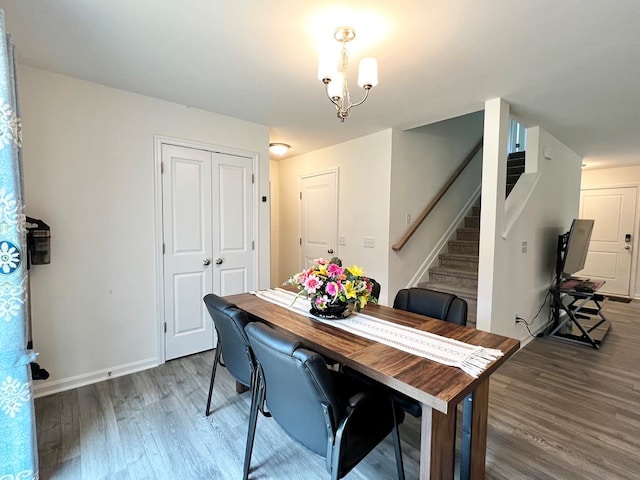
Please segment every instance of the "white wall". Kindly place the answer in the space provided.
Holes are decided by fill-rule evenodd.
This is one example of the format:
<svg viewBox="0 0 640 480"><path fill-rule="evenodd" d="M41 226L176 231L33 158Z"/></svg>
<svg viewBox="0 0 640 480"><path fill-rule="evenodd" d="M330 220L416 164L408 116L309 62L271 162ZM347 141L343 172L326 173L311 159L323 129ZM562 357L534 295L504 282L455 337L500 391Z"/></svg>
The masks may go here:
<svg viewBox="0 0 640 480"><path fill-rule="evenodd" d="M18 80L24 130L24 161L26 212L29 216L44 219L52 228L51 265L32 267L31 289L34 347L40 354L38 362L52 374L50 380L36 383L37 391L51 391L103 379L109 370L115 375L155 365L159 359L156 285L154 205L154 134L229 147L259 154L258 195L269 195L268 127L118 90L21 65ZM269 205L259 202L259 283L262 288L269 286Z"/></svg>
<svg viewBox="0 0 640 480"><path fill-rule="evenodd" d="M533 188L525 196L515 191L517 196L526 200L519 216L514 222L509 231L505 233L505 202L498 197L504 194L504 178L495 165L506 161L506 143L502 144L502 139L506 138L504 117L505 109L508 119L508 104L491 101L486 104L485 129L485 149L483 175L483 186L478 303L478 328L525 341L530 338L522 325L515 325L516 314L531 322L543 303L554 277L557 237L568 230L572 219L577 216L579 204L581 158L560 142L539 127L529 128L527 132L527 174L539 176L536 182L523 182ZM535 333L549 320L548 302L530 329ZM498 192L495 202L499 206L495 213L485 207L485 192ZM551 161L542 157L545 146L551 154ZM485 227L492 223L496 225L495 231ZM523 242L528 243L523 253Z"/></svg>
<svg viewBox="0 0 640 480"><path fill-rule="evenodd" d="M270 269L271 280L270 288L280 287L282 282L278 282L279 278L280 252L280 162L276 160L270 160L270 214L271 236L271 264Z"/></svg>
<svg viewBox="0 0 640 480"><path fill-rule="evenodd" d="M380 303L387 304L388 253L390 249L388 240L389 222L389 185L392 130L386 130L306 154L279 160L280 246L280 257L277 282L271 282L279 285L298 270L298 237L299 178L303 175L335 168L339 168L338 193L338 235L346 237L346 246L337 246L337 255L348 265L357 264L363 267L366 274L380 282L382 287ZM363 248L364 236L375 238L375 248Z"/></svg>
<svg viewBox="0 0 640 480"><path fill-rule="evenodd" d="M477 112L409 131L394 130L392 150L390 224L389 238L391 246L399 240L409 227L405 215L410 214L413 222L439 191L481 138L483 133L483 112ZM399 289L406 287L428 255L437 245L443 234L480 184L481 156L479 155L463 173L403 248L397 252L390 250L389 274L389 293L392 300Z"/></svg>
<svg viewBox="0 0 640 480"><path fill-rule="evenodd" d="M624 167L607 169L585 170L582 173L582 188L610 187L612 188L616 187L633 186L637 187L640 193L640 166L632 166L630 167ZM633 294L636 299L640 299L640 268L635 273L635 291ZM640 232L636 231L634 244L635 248L633 253L637 258L640 247ZM640 218L640 199L636 199L636 218ZM636 259L633 264L640 264Z"/></svg>

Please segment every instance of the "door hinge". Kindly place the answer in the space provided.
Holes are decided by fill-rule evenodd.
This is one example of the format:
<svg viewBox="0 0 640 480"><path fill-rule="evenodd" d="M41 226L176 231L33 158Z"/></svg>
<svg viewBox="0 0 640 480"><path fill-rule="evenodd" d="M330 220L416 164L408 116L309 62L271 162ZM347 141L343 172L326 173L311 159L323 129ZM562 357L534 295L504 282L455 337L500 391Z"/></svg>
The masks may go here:
<svg viewBox="0 0 640 480"><path fill-rule="evenodd" d="M299 199L302 200L302 192L299 192Z"/></svg>
<svg viewBox="0 0 640 480"><path fill-rule="evenodd" d="M252 250L255 250L255 241L252 241Z"/></svg>
<svg viewBox="0 0 640 480"><path fill-rule="evenodd" d="M164 172L164 163L162 162L161 161L160 166L161 174L165 173Z"/></svg>
<svg viewBox="0 0 640 480"><path fill-rule="evenodd" d="M300 236L299 240L299 244L302 245L302 239Z"/></svg>
<svg viewBox="0 0 640 480"><path fill-rule="evenodd" d="M164 255L166 250L165 245L165 243L163 243L162 246L162 254Z"/></svg>
<svg viewBox="0 0 640 480"><path fill-rule="evenodd" d="M251 183L254 184L255 182L255 174L252 173L251 178Z"/></svg>
<svg viewBox="0 0 640 480"><path fill-rule="evenodd" d="M166 335L167 331L167 324L168 323L164 322L164 332Z"/></svg>

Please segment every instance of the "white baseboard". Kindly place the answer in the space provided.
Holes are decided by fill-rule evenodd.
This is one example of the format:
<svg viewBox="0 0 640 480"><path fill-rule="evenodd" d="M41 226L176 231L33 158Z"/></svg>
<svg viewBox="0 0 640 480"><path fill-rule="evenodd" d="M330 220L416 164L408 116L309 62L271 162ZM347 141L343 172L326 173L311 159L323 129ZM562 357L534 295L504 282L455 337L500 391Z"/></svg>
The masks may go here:
<svg viewBox="0 0 640 480"><path fill-rule="evenodd" d="M150 358L148 359L122 365L62 379L48 380L41 381L37 380L33 382L33 386L34 398L41 397L83 386L103 381L109 379L133 373L155 367L159 365L158 358Z"/></svg>

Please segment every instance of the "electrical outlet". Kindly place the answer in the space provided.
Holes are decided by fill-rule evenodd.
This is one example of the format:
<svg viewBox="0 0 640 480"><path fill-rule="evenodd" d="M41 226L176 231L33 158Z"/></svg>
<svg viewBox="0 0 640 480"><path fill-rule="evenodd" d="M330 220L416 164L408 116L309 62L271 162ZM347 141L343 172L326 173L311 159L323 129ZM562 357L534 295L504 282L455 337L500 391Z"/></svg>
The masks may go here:
<svg viewBox="0 0 640 480"><path fill-rule="evenodd" d="M366 248L374 248L375 246L375 238L373 237L363 237L363 246Z"/></svg>
<svg viewBox="0 0 640 480"><path fill-rule="evenodd" d="M525 323L524 319L516 314L515 317L515 323L516 325L520 323Z"/></svg>
<svg viewBox="0 0 640 480"><path fill-rule="evenodd" d="M521 245L521 250L523 254L528 252L528 243L527 241L523 241Z"/></svg>

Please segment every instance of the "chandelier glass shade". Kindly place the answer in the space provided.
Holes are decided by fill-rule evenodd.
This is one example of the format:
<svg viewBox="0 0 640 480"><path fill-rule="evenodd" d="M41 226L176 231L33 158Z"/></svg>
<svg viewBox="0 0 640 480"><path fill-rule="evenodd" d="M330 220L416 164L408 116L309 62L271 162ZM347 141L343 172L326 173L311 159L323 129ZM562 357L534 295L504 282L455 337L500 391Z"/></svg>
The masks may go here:
<svg viewBox="0 0 640 480"><path fill-rule="evenodd" d="M376 58L364 58L359 62L358 81L358 86L364 89L364 97L359 101L352 103L348 86L347 77L349 56L347 44L355 38L355 30L351 27L340 27L335 31L334 39L342 44L338 60L332 55L321 55L318 68L318 79L323 82L327 96L336 108L338 118L342 122L349 117L352 108L362 104L367 98L370 90L378 84L378 72Z"/></svg>

